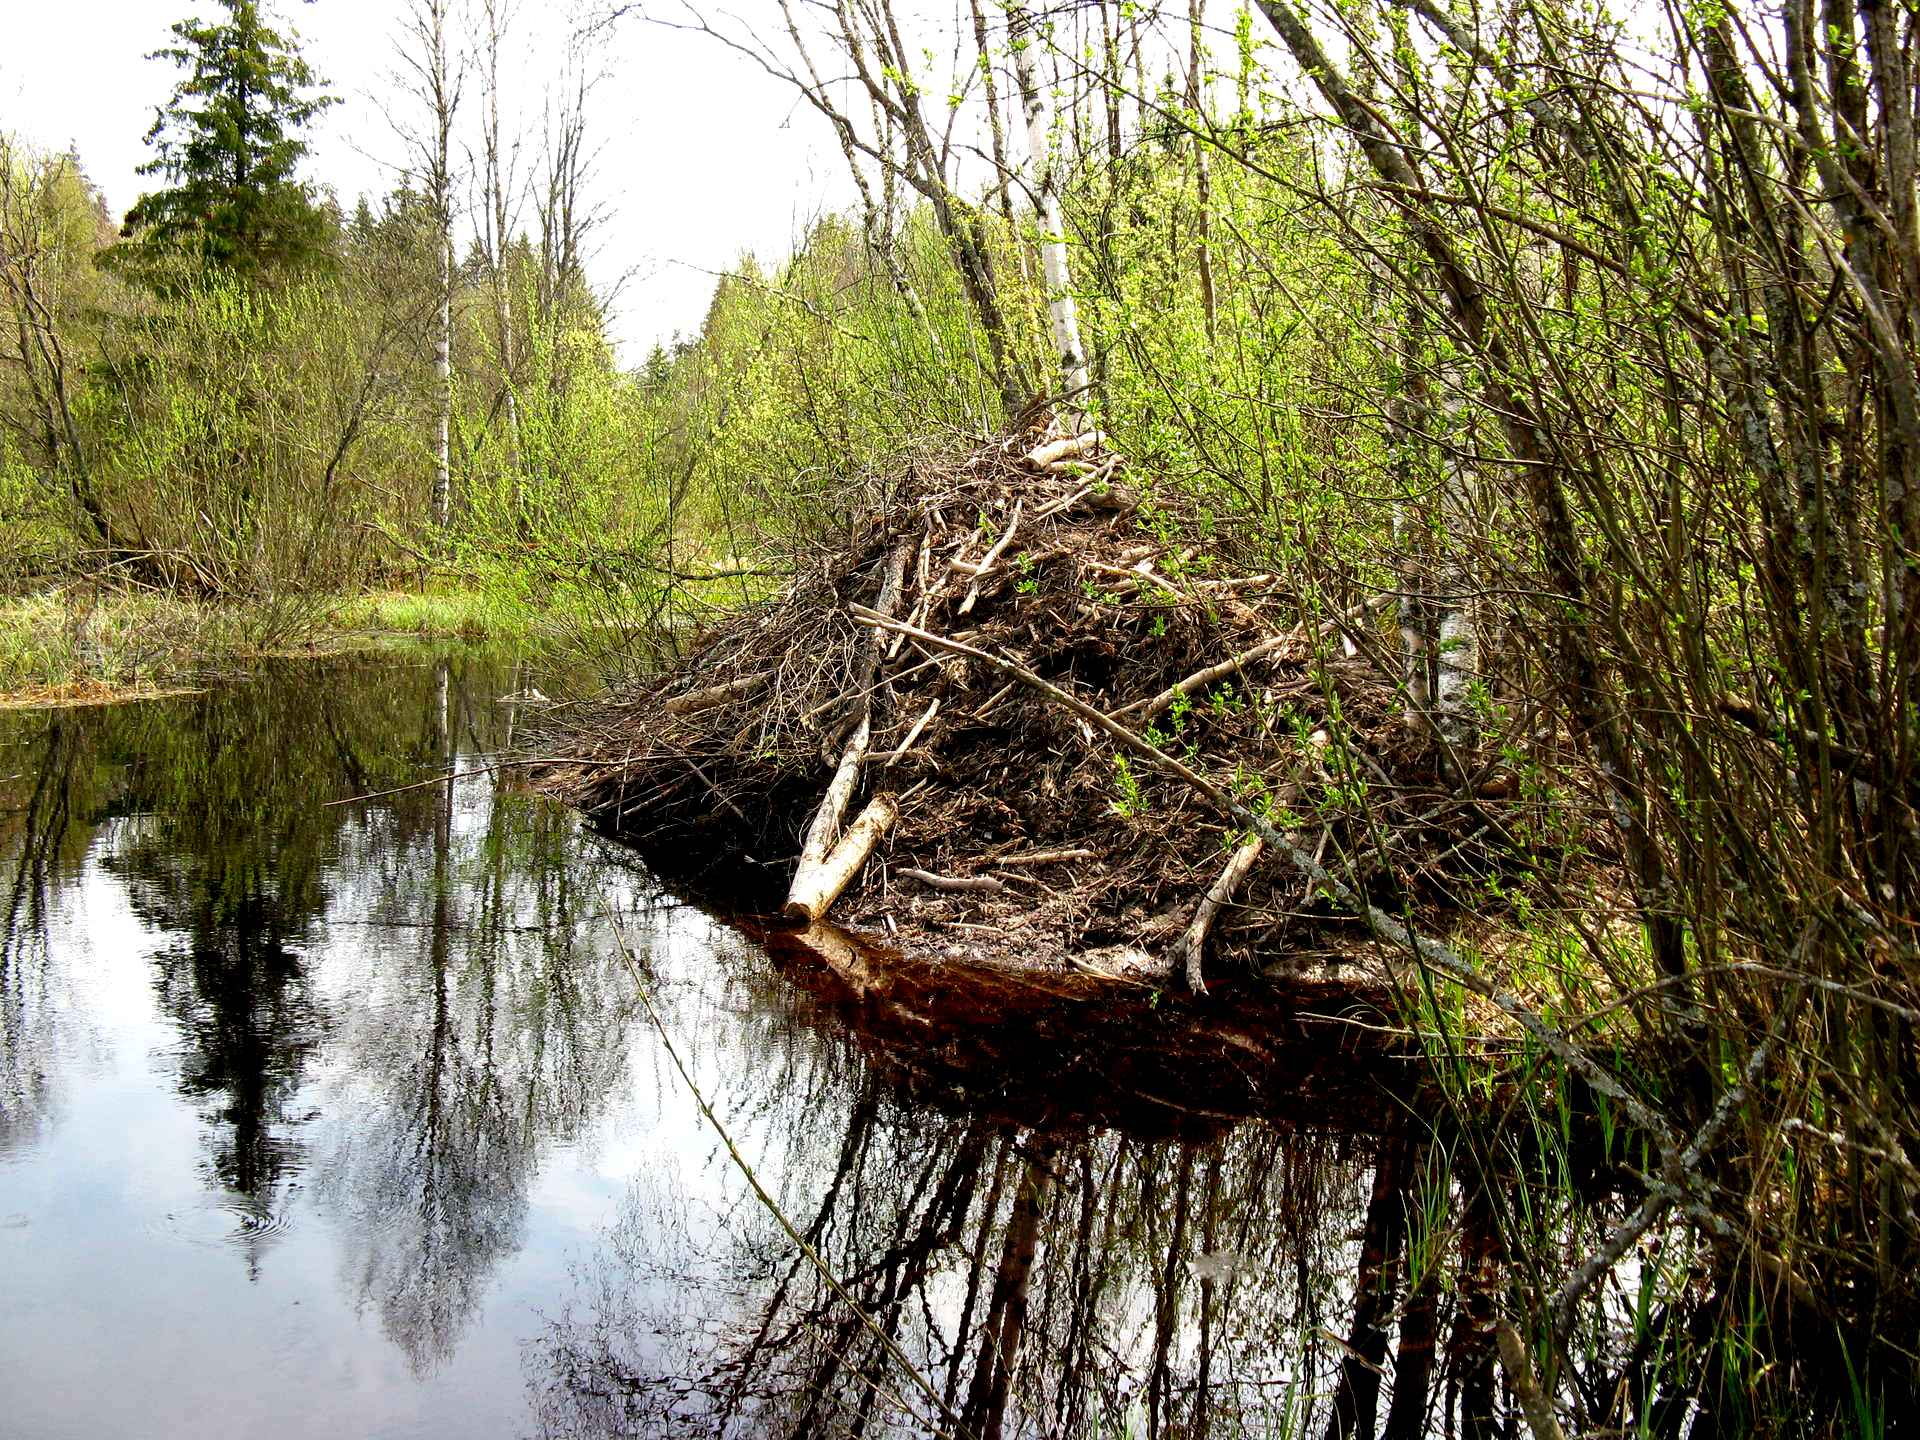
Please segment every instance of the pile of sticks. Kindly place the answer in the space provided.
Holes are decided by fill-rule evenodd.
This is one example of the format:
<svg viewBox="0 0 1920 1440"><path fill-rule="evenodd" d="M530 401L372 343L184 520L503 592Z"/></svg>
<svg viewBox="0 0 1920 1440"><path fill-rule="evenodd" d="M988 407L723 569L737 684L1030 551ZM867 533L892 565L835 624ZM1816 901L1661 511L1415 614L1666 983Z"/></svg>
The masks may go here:
<svg viewBox="0 0 1920 1440"><path fill-rule="evenodd" d="M1380 817L1328 804L1329 715L1337 712L1342 747L1389 778L1418 768L1390 690L1353 655L1347 632L1373 626L1379 607L1360 602L1336 617L1308 616L1277 576L1210 550L1188 517L1161 507L1099 435L1050 432L997 442L959 457L917 457L890 486L869 485L867 515L826 545L791 557L793 580L772 602L729 618L670 673L610 706L572 735L571 797L609 830L635 841L656 868L726 875L752 865L785 879L783 912L799 924L833 917L923 952L1093 967L1126 979L1182 976L1198 991L1223 944L1241 961L1261 963L1320 902L1295 871L1261 864L1271 846L1211 793L1301 826L1319 855ZM1409 809L1425 792L1399 780L1373 786L1374 807Z"/></svg>

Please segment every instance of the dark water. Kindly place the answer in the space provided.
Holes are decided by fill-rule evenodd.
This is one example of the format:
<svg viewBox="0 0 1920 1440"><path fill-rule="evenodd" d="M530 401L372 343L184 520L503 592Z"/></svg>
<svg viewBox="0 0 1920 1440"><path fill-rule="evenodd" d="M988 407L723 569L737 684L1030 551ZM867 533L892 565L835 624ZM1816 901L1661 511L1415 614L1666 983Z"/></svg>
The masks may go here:
<svg viewBox="0 0 1920 1440"><path fill-rule="evenodd" d="M1317 1102L1245 1062L1233 1100L1177 1091L1135 1100L1109 1060L1047 1030L910 1034L925 1017L839 1004L832 971L768 953L726 925L673 900L616 847L584 834L564 811L482 774L345 806L327 802L478 768L527 718L497 698L529 683L521 666L462 659L295 664L194 698L0 717L0 1432L8 1436L403 1436L922 1433L934 1427L1025 1434L1321 1434L1341 1416L1412 1435L1440 1408L1433 1279L1404 1195L1423 1161L1348 1102ZM873 1320L860 1321L801 1255L707 1126L645 1012L608 917L620 916L670 1037L758 1178ZM1470 1343L1448 1358L1448 1385L1485 1384L1491 1362ZM1414 1256L1408 1298L1381 1294L1382 1257ZM1047 1077L1057 1069L1081 1097L1108 1089L1106 1105L1056 1105ZM1401 1318L1389 1358L1386 1306Z"/></svg>

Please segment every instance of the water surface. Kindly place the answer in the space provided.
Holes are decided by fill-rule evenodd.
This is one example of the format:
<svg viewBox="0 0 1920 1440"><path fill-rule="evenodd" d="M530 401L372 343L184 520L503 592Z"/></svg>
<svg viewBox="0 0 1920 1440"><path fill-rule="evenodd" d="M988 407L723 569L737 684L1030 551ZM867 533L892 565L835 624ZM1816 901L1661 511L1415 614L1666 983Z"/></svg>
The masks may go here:
<svg viewBox="0 0 1920 1440"><path fill-rule="evenodd" d="M1070 1028L1000 1038L959 1028L912 1042L836 990L832 974L677 901L621 851L485 766L528 717L502 698L537 678L519 664L460 657L290 663L204 694L107 709L16 713L0 721L0 1427L8 1436L869 1434L1276 1433L1340 1422L1418 1434L1429 1411L1433 1297L1408 1297L1384 1389L1388 1329L1374 1283L1404 1243L1408 1148L1349 1107L1310 1103L1249 1070L1228 1111L1176 1092L1149 1103L1056 1104L1044 1079L1056 1061L1082 1096L1107 1084L1100 1053L1070 1053ZM720 1145L640 1002L641 985L742 1160ZM867 1315L850 1310L748 1185L744 1162Z"/></svg>

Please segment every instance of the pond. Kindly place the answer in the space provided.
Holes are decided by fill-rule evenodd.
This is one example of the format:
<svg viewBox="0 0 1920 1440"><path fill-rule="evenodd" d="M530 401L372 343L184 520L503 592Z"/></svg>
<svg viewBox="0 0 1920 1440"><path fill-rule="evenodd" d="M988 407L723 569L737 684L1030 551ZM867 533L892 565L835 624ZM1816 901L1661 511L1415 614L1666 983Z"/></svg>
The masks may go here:
<svg viewBox="0 0 1920 1440"><path fill-rule="evenodd" d="M681 1434L1150 1434L1425 1433L1430 1416L1491 1413L1491 1340L1472 1299L1434 1281L1439 1243L1409 1201L1431 1157L1355 1096L1357 1063L1318 1041L1342 1087L1227 1060L1241 1084L1186 1094L1069 1027L1006 1030L987 1019L911 1040L825 967L678 900L621 850L487 762L525 736L527 665L465 655L288 662L190 697L0 717L0 881L0 1429L10 1436L587 1436ZM1154 1052L1155 1007L1138 1002L1133 1053Z"/></svg>

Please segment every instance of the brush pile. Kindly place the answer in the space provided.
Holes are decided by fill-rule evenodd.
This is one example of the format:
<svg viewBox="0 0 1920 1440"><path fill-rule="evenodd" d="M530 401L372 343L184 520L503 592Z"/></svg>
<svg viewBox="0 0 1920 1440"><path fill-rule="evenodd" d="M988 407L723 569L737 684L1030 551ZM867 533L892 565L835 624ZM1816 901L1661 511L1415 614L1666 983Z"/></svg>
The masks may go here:
<svg viewBox="0 0 1920 1440"><path fill-rule="evenodd" d="M666 673L573 722L566 763L547 782L678 884L712 898L832 920L913 952L1025 967L1072 966L1131 979L1216 976L1342 952L1358 929L1220 810L1062 702L981 656L1007 661L1126 727L1284 828L1376 897L1433 905L1479 860L1462 844L1455 788L1438 782L1429 739L1406 725L1391 686L1351 643L1377 628L1376 605L1310 617L1277 577L1232 564L1207 545L1199 519L1151 495L1097 436L1048 431L1008 439L956 458L916 460L859 493L858 519L830 545L796 557L791 580L774 600L727 616Z"/></svg>

